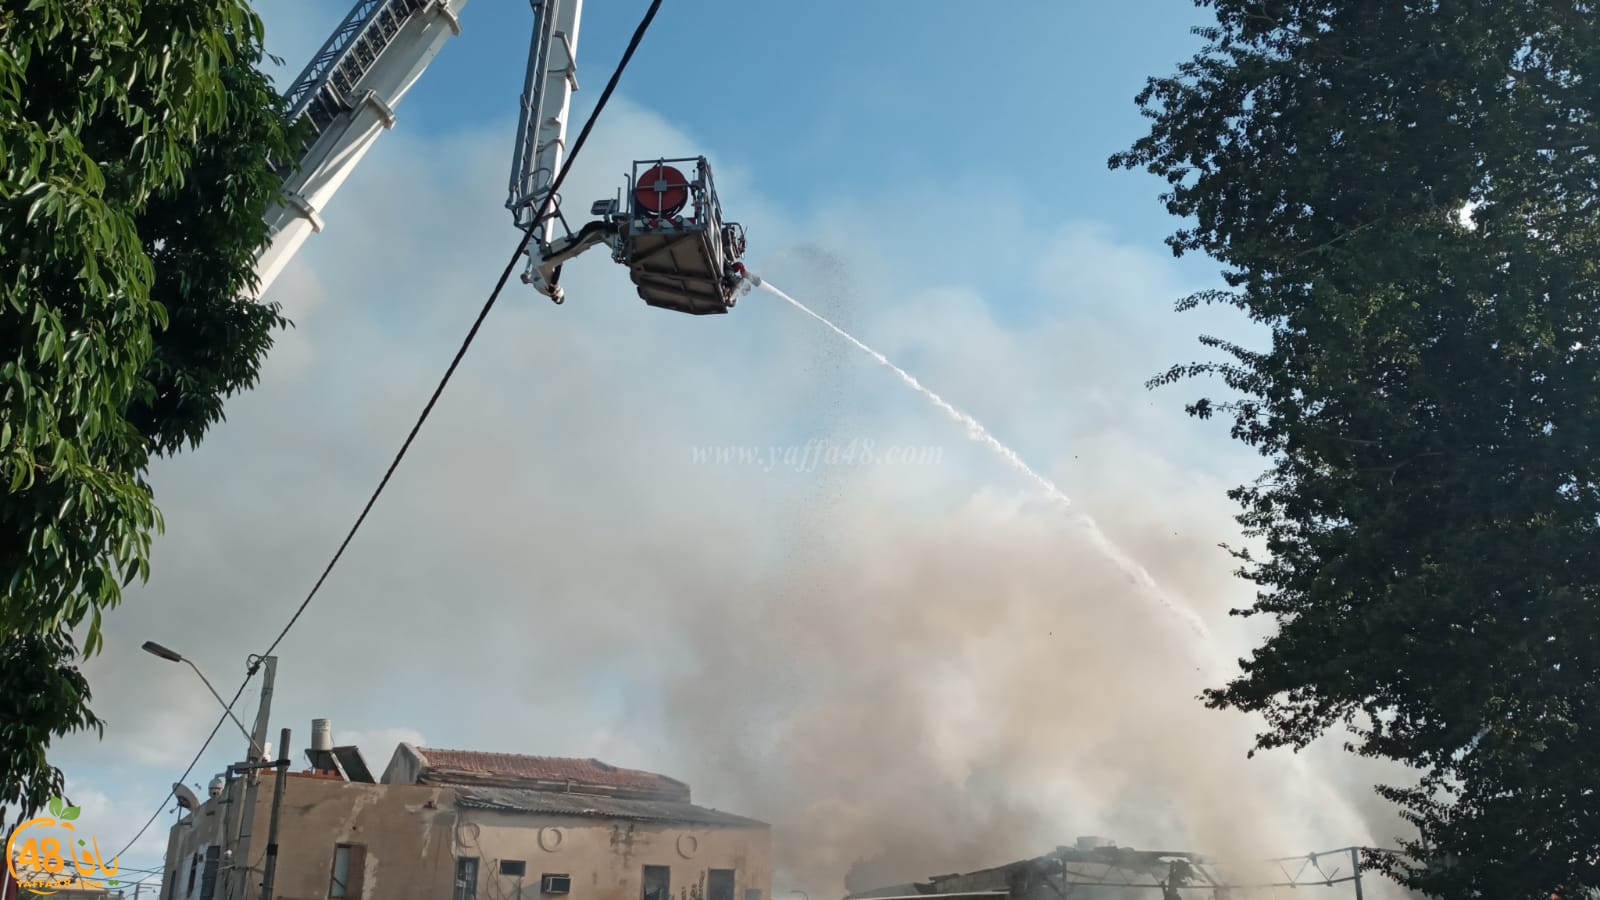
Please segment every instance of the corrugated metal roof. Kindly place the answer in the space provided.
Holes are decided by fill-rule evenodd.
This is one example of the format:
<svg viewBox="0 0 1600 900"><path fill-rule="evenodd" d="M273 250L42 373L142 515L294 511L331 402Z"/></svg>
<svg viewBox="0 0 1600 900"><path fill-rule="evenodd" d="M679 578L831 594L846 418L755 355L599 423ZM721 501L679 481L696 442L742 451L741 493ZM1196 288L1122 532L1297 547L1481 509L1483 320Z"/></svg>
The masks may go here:
<svg viewBox="0 0 1600 900"><path fill-rule="evenodd" d="M519 813L610 818L629 820L756 828L768 828L767 823L685 802L615 798L588 794L487 787L456 788L457 804L465 808Z"/></svg>
<svg viewBox="0 0 1600 900"><path fill-rule="evenodd" d="M616 767L598 760L441 749L417 748L434 781L446 781L451 773L567 783L592 786L666 792L682 795L687 799L689 785L660 774Z"/></svg>

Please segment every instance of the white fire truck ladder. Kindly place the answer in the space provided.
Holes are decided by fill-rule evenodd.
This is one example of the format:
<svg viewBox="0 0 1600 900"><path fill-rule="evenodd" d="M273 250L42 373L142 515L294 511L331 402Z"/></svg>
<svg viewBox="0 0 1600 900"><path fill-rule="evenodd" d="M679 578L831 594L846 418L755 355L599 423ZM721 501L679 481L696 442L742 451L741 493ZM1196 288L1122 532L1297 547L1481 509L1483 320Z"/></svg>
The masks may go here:
<svg viewBox="0 0 1600 900"><path fill-rule="evenodd" d="M560 304L565 296L558 282L563 264L593 246L608 245L614 261L627 267L640 297L651 306L696 315L727 313L755 281L740 261L746 248L742 226L724 220L708 162L703 158L636 160L626 194L591 205L593 220L574 233L550 191L566 155L566 132L572 94L577 90L576 47L583 0L530 0L534 22L507 202L517 228L530 235L523 281ZM273 238L257 259L257 298L264 294L310 234L323 230L321 212L383 131L395 125L394 109L431 62L447 38L460 33L459 14L468 0L359 0L286 93L292 119L311 122L312 134L297 159L281 167L285 198L265 215Z"/></svg>
<svg viewBox="0 0 1600 900"><path fill-rule="evenodd" d="M323 229L322 211L383 131L395 124L394 108L426 69L447 39L460 33L459 15L468 0L359 0L285 94L293 118L310 120L313 132L298 158L281 168L286 200L270 208L265 216L274 236L257 258L258 296L263 295L309 235Z"/></svg>

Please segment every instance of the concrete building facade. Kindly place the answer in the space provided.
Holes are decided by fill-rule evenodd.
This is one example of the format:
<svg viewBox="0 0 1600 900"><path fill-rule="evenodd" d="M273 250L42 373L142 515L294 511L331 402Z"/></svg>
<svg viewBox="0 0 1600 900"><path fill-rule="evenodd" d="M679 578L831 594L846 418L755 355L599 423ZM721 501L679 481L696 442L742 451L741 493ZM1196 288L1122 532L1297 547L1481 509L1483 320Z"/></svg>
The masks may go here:
<svg viewBox="0 0 1600 900"><path fill-rule="evenodd" d="M610 766L602 761L420 748L401 744L380 780L372 778L354 747L312 750L313 769L288 775L281 808L273 900L732 900L771 900L770 830L765 823L692 804L688 785L662 775ZM216 792L171 828L161 900L259 900L274 787L271 772L259 784L255 815L247 830L230 823L226 794ZM239 831L249 831L249 867L231 865Z"/></svg>

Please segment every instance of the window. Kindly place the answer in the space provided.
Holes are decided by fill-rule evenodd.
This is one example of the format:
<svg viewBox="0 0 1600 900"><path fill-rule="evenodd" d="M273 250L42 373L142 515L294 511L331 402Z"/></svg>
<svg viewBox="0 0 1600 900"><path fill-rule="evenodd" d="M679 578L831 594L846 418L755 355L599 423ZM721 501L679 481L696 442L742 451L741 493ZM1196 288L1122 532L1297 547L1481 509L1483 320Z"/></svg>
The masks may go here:
<svg viewBox="0 0 1600 900"><path fill-rule="evenodd" d="M200 900L212 900L215 895L220 858L221 845L213 845L206 848L204 863L201 874Z"/></svg>
<svg viewBox="0 0 1600 900"><path fill-rule="evenodd" d="M706 900L735 900L735 870L712 869L708 872Z"/></svg>
<svg viewBox="0 0 1600 900"><path fill-rule="evenodd" d="M670 868L665 866L656 866L644 865L643 869L642 884L642 900L670 900Z"/></svg>
<svg viewBox="0 0 1600 900"><path fill-rule="evenodd" d="M335 850L328 894L329 898L344 898L348 895L346 889L349 876L349 863L350 847L346 845L336 845Z"/></svg>
<svg viewBox="0 0 1600 900"><path fill-rule="evenodd" d="M186 897L194 895L195 883L201 858L201 854L198 852L194 854L191 860L185 892Z"/></svg>
<svg viewBox="0 0 1600 900"><path fill-rule="evenodd" d="M521 878L525 876L526 870L526 865L524 860L503 860L499 861L499 871L502 876L515 877Z"/></svg>
<svg viewBox="0 0 1600 900"><path fill-rule="evenodd" d="M762 900L762 891L758 888L754 889L747 889L744 894L745 900Z"/></svg>
<svg viewBox="0 0 1600 900"><path fill-rule="evenodd" d="M362 896L365 864L365 845L349 844L336 844L334 850L333 861L327 897L331 900L358 900Z"/></svg>
<svg viewBox="0 0 1600 900"><path fill-rule="evenodd" d="M456 864L454 900L475 900L478 874L478 858L459 858Z"/></svg>

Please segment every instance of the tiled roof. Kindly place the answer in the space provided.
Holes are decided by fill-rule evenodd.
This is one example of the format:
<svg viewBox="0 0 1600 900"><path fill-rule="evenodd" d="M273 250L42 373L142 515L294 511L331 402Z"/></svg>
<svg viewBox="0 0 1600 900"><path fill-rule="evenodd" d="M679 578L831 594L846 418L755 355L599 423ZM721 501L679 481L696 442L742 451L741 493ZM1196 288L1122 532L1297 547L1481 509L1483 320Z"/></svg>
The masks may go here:
<svg viewBox="0 0 1600 900"><path fill-rule="evenodd" d="M484 787L457 787L457 805L466 808L518 813L594 817L640 821L750 828L768 828L767 823L683 802L633 799L533 790Z"/></svg>
<svg viewBox="0 0 1600 900"><path fill-rule="evenodd" d="M597 759L564 758L458 750L417 748L426 768L425 781L450 782L453 776L464 776L473 781L492 779L522 780L677 795L687 802L689 791L687 784L660 774L612 766Z"/></svg>

